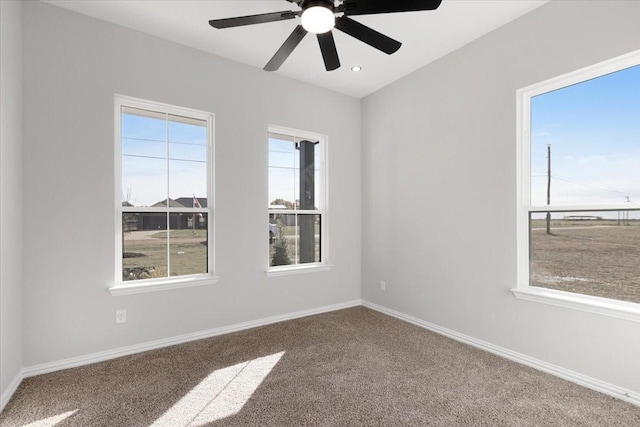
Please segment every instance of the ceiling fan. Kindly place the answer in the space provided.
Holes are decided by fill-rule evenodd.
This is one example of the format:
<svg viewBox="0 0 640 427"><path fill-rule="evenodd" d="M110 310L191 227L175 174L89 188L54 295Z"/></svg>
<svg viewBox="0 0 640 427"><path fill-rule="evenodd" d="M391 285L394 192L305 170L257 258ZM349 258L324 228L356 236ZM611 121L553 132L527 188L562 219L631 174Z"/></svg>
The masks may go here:
<svg viewBox="0 0 640 427"><path fill-rule="evenodd" d="M293 19L297 17L301 17L301 22L265 66L263 70L274 71L278 69L302 40L308 32L316 34L327 72L341 67L331 28L335 28L387 54L392 54L400 48L401 43L347 17L357 15L433 10L438 8L443 0L338 0L337 5L334 0L285 0L300 6L300 11L283 11L238 17L210 20L209 23L212 27L220 29Z"/></svg>

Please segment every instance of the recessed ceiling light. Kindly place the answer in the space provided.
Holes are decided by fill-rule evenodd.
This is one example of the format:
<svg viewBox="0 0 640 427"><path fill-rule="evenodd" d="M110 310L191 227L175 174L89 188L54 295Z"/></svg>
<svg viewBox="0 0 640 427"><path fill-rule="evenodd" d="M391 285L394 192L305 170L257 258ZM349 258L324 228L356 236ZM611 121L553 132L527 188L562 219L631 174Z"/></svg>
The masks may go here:
<svg viewBox="0 0 640 427"><path fill-rule="evenodd" d="M351 69L351 71L356 72L358 72L362 70L362 67L360 66L353 66Z"/></svg>

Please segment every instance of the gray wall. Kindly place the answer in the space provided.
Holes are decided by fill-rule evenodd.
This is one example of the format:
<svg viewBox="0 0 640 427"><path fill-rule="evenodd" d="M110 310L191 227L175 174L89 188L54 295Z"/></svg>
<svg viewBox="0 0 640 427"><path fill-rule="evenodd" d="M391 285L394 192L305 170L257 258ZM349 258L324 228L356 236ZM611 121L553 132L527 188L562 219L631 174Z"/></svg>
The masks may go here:
<svg viewBox="0 0 640 427"><path fill-rule="evenodd" d="M18 375L22 366L22 235L22 189L22 57L22 3L0 1L0 395L4 395L13 381Z"/></svg>
<svg viewBox="0 0 640 427"><path fill-rule="evenodd" d="M360 295L360 229L356 226L361 218L360 107L359 100L252 68L173 43L38 2L24 4L24 147L25 151L24 174L24 367L281 314L359 299ZM216 267L221 278L217 285L127 296L113 297L106 290L114 281L114 146L113 97L115 93L213 112L216 120ZM264 274L267 264L267 125L280 125L329 135L329 187L330 255L333 268L327 272L268 278ZM115 309L127 308L127 324L115 325Z"/></svg>
<svg viewBox="0 0 640 427"><path fill-rule="evenodd" d="M363 224L362 293L363 299L493 344L640 393L640 329L637 323L516 299L509 290L516 286L516 89L638 49L640 45L640 2L588 1L554 1L363 99ZM386 280L386 293L379 290L379 280Z"/></svg>
<svg viewBox="0 0 640 427"><path fill-rule="evenodd" d="M640 2L553 2L366 98L360 101L37 2L24 2L24 46L20 42L20 6L1 0L1 103L2 299L1 384L3 393L19 368L294 311L362 298L450 329L631 390L640 391L638 324L514 299L509 289L515 286L515 89L640 48ZM209 111L216 113L216 261L221 280L217 285L114 298L106 291L113 281L114 254L113 97L114 92ZM331 272L266 279L264 247L267 163L265 132L269 123L329 134L330 138L330 180ZM128 324L114 325L115 308L128 309ZM24 93L21 97L21 48L24 54ZM380 279L387 280L387 292L377 289ZM21 137L26 155L22 163ZM21 110L26 122L21 132Z"/></svg>

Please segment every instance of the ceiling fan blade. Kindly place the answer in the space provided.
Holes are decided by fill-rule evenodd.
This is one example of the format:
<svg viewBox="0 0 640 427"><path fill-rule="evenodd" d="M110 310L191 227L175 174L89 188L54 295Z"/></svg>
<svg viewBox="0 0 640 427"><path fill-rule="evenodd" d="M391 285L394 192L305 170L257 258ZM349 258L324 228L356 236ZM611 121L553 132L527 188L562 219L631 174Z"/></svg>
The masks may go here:
<svg viewBox="0 0 640 427"><path fill-rule="evenodd" d="M276 71L280 67L306 35L307 31L300 25L298 25L279 49L263 69L266 71Z"/></svg>
<svg viewBox="0 0 640 427"><path fill-rule="evenodd" d="M333 36L331 31L321 34L317 34L317 38L319 43L326 69L327 71L331 71L336 69L340 67L340 63L336 47Z"/></svg>
<svg viewBox="0 0 640 427"><path fill-rule="evenodd" d="M401 47L401 43L370 28L360 23L345 16L336 19L335 28L367 44L390 55L395 52Z"/></svg>
<svg viewBox="0 0 640 427"><path fill-rule="evenodd" d="M282 11L280 12L276 12L261 14L238 17L220 19L210 20L209 23L212 27L220 29L234 27L256 24L280 21L284 20L293 19L299 15L299 12L289 11Z"/></svg>
<svg viewBox="0 0 640 427"><path fill-rule="evenodd" d="M338 9L339 12L345 12L346 15L356 15L373 14L416 11L431 10L437 9L443 0L344 0L343 4Z"/></svg>

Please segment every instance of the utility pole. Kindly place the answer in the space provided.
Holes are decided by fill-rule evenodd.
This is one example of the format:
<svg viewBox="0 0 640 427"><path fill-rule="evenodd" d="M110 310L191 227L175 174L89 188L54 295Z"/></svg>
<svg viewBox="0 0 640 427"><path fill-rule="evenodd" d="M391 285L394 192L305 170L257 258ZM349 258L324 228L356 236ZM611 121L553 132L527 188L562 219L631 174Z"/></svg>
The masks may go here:
<svg viewBox="0 0 640 427"><path fill-rule="evenodd" d="M547 175L547 206L551 205L550 204L550 200L551 178L551 146L549 143L547 146L547 164L548 168ZM546 232L549 236L551 233L551 217L550 212L547 212L546 217Z"/></svg>
<svg viewBox="0 0 640 427"><path fill-rule="evenodd" d="M623 225L630 225L629 220L629 211L623 211ZM627 203L631 203L630 198L629 196L625 196L627 200L626 201Z"/></svg>

